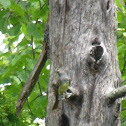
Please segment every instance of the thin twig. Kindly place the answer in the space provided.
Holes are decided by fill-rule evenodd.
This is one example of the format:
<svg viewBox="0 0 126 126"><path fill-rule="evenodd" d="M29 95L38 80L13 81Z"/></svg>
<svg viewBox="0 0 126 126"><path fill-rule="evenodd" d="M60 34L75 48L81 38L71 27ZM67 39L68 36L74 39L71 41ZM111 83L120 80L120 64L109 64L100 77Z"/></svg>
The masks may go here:
<svg viewBox="0 0 126 126"><path fill-rule="evenodd" d="M126 109L126 108L122 109L121 110L121 111L125 111Z"/></svg>
<svg viewBox="0 0 126 126"><path fill-rule="evenodd" d="M28 20L29 21L30 21L30 17L29 17L27 5L27 1L23 1L25 2L26 12Z"/></svg>
<svg viewBox="0 0 126 126"><path fill-rule="evenodd" d="M39 79L38 78L38 83L40 91L40 95L42 96L42 90Z"/></svg>
<svg viewBox="0 0 126 126"><path fill-rule="evenodd" d="M46 2L45 1L46 0L42 0L45 2L44 3L48 9L49 9L49 8Z"/></svg>
<svg viewBox="0 0 126 126"><path fill-rule="evenodd" d="M37 99L37 98L43 96L41 94L37 96L31 101L29 102L31 103Z"/></svg>
<svg viewBox="0 0 126 126"><path fill-rule="evenodd" d="M122 84L126 82L126 78L125 80L120 83Z"/></svg>
<svg viewBox="0 0 126 126"><path fill-rule="evenodd" d="M24 36L24 39L30 44L31 44L29 40Z"/></svg>
<svg viewBox="0 0 126 126"><path fill-rule="evenodd" d="M39 0L40 8L41 11L45 4L47 6L45 0L43 5L42 5L40 0ZM48 8L49 7L47 7L47 8Z"/></svg>
<svg viewBox="0 0 126 126"><path fill-rule="evenodd" d="M36 100L38 97L43 96L41 87L39 79L38 78L38 83L40 91L40 95L36 96L30 103Z"/></svg>
<svg viewBox="0 0 126 126"><path fill-rule="evenodd" d="M117 37L117 39L121 39L119 38L123 37L123 35L119 35L121 36Z"/></svg>
<svg viewBox="0 0 126 126"><path fill-rule="evenodd" d="M33 115L32 111L30 107L30 105L28 100L27 98L28 107L32 115Z"/></svg>
<svg viewBox="0 0 126 126"><path fill-rule="evenodd" d="M121 121L121 125L124 121L125 123L125 120L126 118L122 118Z"/></svg>
<svg viewBox="0 0 126 126"><path fill-rule="evenodd" d="M19 0L17 0L16 3L17 4L21 1Z"/></svg>
<svg viewBox="0 0 126 126"><path fill-rule="evenodd" d="M126 17L126 14L123 13L122 9L118 7L119 10L123 15L124 16Z"/></svg>
<svg viewBox="0 0 126 126"><path fill-rule="evenodd" d="M39 0L40 8L41 11L41 1Z"/></svg>

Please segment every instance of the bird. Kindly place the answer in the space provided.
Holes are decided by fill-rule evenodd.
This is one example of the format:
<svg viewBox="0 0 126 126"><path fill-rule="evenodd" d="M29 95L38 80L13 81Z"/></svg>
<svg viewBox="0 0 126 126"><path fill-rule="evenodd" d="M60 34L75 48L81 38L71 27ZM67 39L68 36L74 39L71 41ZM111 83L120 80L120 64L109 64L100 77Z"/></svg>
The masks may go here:
<svg viewBox="0 0 126 126"><path fill-rule="evenodd" d="M55 73L57 73L59 78L56 85L58 85L56 87L58 88L55 88L55 93L56 97L55 95L56 99L55 104L54 103L53 109L54 109L58 108L58 104L60 99L60 97L62 97L65 92L67 92L68 89L70 85L71 80L68 76L67 73L60 69L55 71L57 72Z"/></svg>

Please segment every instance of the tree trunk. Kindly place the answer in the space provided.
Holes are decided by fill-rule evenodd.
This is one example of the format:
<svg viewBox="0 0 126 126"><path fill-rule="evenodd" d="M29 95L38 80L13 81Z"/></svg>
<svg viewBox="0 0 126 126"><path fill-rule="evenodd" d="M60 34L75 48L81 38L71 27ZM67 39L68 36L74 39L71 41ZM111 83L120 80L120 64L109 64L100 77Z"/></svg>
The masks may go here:
<svg viewBox="0 0 126 126"><path fill-rule="evenodd" d="M50 0L49 5L50 5L49 24L49 36L50 44L49 42L50 52L50 64L51 62L50 75L48 89L48 101L46 122L46 126L120 126L120 99L110 102L107 98L107 93L116 88L120 86L120 73L118 65L117 51L116 42L116 29L117 25L116 20L115 0ZM57 84L58 76L55 71L61 69L67 73L71 80L70 88L74 90L70 90L74 94L72 97L58 100L58 106L55 110L53 107L56 101L56 96L55 89L53 85ZM76 93L73 91L76 90Z"/></svg>

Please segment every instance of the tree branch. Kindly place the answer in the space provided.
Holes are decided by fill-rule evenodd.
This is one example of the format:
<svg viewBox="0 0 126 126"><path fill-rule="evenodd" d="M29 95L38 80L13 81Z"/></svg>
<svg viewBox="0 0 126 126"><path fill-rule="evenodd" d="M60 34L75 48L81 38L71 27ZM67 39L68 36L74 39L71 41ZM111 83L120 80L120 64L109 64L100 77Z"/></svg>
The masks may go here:
<svg viewBox="0 0 126 126"><path fill-rule="evenodd" d="M27 97L26 101L27 99L28 107L29 109L32 115L33 115L29 102ZM20 80L18 81L22 82L20 78L21 77L15 76ZM22 88L23 86L21 82Z"/></svg>
<svg viewBox="0 0 126 126"><path fill-rule="evenodd" d="M18 100L16 105L16 109L17 115L19 115L22 108L25 102L33 89L38 79L40 73L47 60L47 56L46 43L43 43L43 51L42 51L36 64L27 81L26 82L26 83L23 88Z"/></svg>
<svg viewBox="0 0 126 126"><path fill-rule="evenodd" d="M113 90L108 93L107 98L109 99L109 103L113 103L116 99L126 96L126 85L125 85L123 86L122 86Z"/></svg>
<svg viewBox="0 0 126 126"><path fill-rule="evenodd" d="M16 111L18 117L19 115L21 110L25 102L32 91L39 77L39 75L47 60L48 43L49 41L49 30L48 21L47 19L47 23L44 35L43 49L34 68L31 73L24 86L18 99L16 106Z"/></svg>

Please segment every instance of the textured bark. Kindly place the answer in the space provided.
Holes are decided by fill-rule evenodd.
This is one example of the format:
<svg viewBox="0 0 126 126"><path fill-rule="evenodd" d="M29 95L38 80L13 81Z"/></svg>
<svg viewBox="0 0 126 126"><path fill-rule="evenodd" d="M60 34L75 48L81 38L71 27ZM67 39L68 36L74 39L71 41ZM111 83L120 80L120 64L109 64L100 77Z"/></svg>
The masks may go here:
<svg viewBox="0 0 126 126"><path fill-rule="evenodd" d="M120 126L120 100L113 101L115 102L110 105L105 95L112 89L114 89L120 86L120 73L118 65L117 51L116 42L116 26L117 28L116 19L115 0L54 0L50 0L49 5L50 5L49 26L49 31L50 45L49 43L50 51L50 61L51 63L50 76L48 88L48 101L46 122L46 126ZM57 109L52 109L56 99L55 93L54 89L52 85L57 82L58 78L56 72L54 72L58 69L63 69L68 75L71 79L71 87L75 89L79 92L79 96L72 99L68 99L60 100Z"/></svg>

